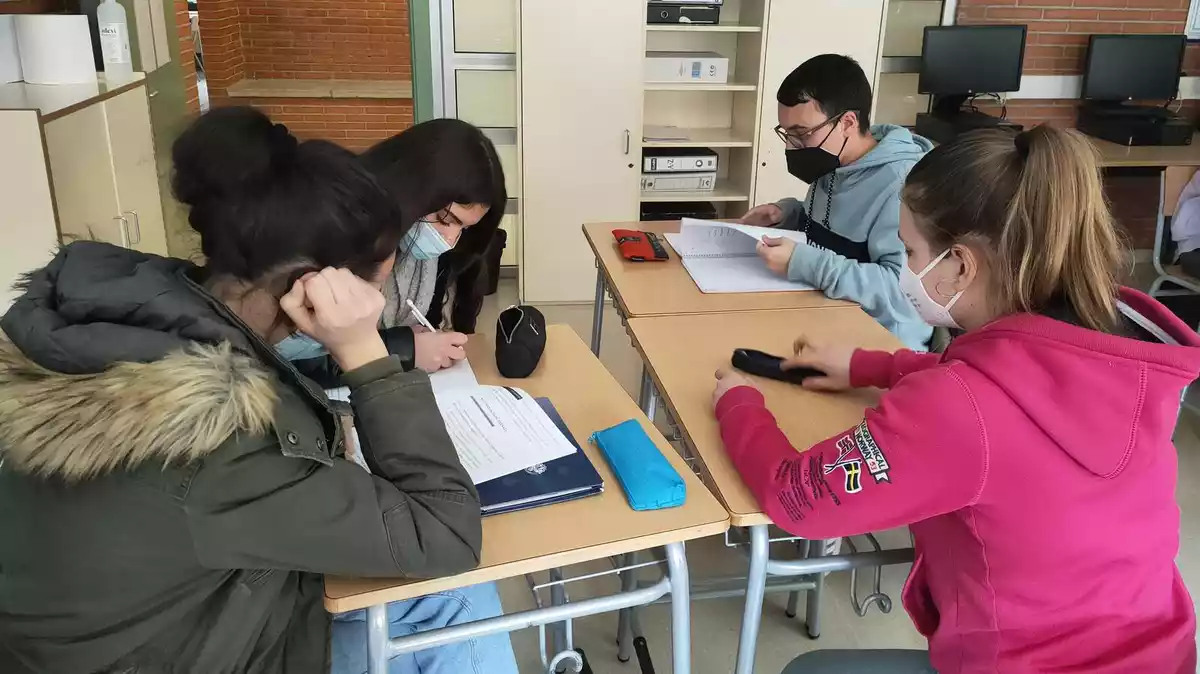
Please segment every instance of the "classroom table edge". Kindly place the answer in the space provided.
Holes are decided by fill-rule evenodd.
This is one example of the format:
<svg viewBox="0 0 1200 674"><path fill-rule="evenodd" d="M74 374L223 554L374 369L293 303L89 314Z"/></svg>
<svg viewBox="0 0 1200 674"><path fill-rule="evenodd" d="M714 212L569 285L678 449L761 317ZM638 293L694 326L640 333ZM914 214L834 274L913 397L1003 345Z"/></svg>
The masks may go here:
<svg viewBox="0 0 1200 674"><path fill-rule="evenodd" d="M712 486L715 482L707 465L700 453L696 450L694 453L704 475L700 476L702 484L719 502L729 516L731 526L744 527L772 523L769 517L761 510L746 512L736 511L730 506L721 490ZM638 353L662 400L674 418L678 418L668 392L661 384L654 366L645 356L643 348L638 339L634 323L642 323L641 319L632 318L628 320L629 327L628 332L633 346ZM695 451L696 445L684 424L679 424L678 429L684 440ZM653 319L652 315L642 319Z"/></svg>
<svg viewBox="0 0 1200 674"><path fill-rule="evenodd" d="M389 587L358 594L331 597L328 593L328 581L323 586L324 608L332 614L355 610L392 601L400 601L439 592L490 582L497 582L550 569L602 559L606 557L644 550L678 542L685 542L725 533L731 524L726 511L722 519L635 538L594 545L528 559L516 560L500 565L474 569L460 574ZM421 586L419 593L403 591L417 585Z"/></svg>

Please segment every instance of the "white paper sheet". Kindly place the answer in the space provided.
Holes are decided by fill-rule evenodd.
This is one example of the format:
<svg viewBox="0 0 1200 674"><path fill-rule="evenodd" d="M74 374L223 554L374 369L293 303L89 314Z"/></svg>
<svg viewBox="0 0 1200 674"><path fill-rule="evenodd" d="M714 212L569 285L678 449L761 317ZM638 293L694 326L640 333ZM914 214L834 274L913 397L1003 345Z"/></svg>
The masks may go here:
<svg viewBox="0 0 1200 674"><path fill-rule="evenodd" d="M438 407L461 462L475 484L506 475L574 453L576 449L562 434L531 395L517 389L479 385L468 361L464 360L430 377ZM350 391L348 386L325 390L331 400L350 402ZM366 463L358 452L347 452L348 457L366 469ZM361 447L355 431L352 447Z"/></svg>
<svg viewBox="0 0 1200 674"><path fill-rule="evenodd" d="M484 386L465 389L457 389L436 395L439 409L463 466L476 484L509 474L574 453L575 448L555 426L533 397L516 388Z"/></svg>
<svg viewBox="0 0 1200 674"><path fill-rule="evenodd" d="M788 280L771 272L758 257L734 257L732 258L683 258L681 262L701 291L706 294L802 291L814 289L809 285Z"/></svg>
<svg viewBox="0 0 1200 674"><path fill-rule="evenodd" d="M689 218L683 218L680 233L669 233L665 235L668 241L681 258L710 257L749 257L755 255L755 247L764 235L776 238L787 238L802 244L806 242L806 236L801 232Z"/></svg>
<svg viewBox="0 0 1200 674"><path fill-rule="evenodd" d="M430 375L430 380L434 393L437 394L453 390L478 386L478 381L468 360L463 358L452 366Z"/></svg>

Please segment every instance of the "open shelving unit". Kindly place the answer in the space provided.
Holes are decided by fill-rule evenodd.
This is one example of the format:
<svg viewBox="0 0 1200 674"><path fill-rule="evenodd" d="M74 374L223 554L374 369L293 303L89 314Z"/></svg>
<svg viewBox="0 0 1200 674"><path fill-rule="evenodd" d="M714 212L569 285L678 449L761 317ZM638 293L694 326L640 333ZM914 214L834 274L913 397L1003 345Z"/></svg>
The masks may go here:
<svg viewBox="0 0 1200 674"><path fill-rule="evenodd" d="M711 202L720 217L738 217L752 206L761 104L760 100L766 44L766 16L769 0L725 0L719 24L646 24L644 37L646 51L697 52L715 52L729 59L729 81L721 84L648 82L643 84L643 125L640 148L709 148L718 154L717 182L713 191L640 192L641 203Z"/></svg>

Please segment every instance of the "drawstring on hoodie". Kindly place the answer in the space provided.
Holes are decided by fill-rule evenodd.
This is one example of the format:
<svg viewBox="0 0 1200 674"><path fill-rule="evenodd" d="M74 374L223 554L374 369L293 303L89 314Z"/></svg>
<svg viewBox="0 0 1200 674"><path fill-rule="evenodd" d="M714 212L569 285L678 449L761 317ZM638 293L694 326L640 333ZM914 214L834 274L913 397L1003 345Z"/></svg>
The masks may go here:
<svg viewBox="0 0 1200 674"><path fill-rule="evenodd" d="M837 173L831 173L829 176L829 183L826 190L827 194L826 204L824 217L822 224L826 230L830 230L830 224L832 197L835 187L837 179ZM819 183L819 179L817 184L812 185L807 195L805 213L811 213L815 200L815 195ZM811 217L805 221L803 231L807 234L811 222Z"/></svg>

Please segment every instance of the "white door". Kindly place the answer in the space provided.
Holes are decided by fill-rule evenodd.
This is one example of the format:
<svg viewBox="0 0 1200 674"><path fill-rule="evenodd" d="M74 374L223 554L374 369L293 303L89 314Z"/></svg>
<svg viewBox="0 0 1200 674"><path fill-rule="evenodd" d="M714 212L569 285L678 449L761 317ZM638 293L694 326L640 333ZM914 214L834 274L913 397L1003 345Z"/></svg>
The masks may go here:
<svg viewBox="0 0 1200 674"><path fill-rule="evenodd" d="M783 143L774 132L778 119L776 93L784 78L796 67L813 56L828 53L848 55L858 61L874 87L886 2L882 0L840 0L836 2L799 2L795 0L775 0L770 3L762 101L757 175L753 199L755 204L774 202L786 197L803 198L807 193L807 185L787 173Z"/></svg>
<svg viewBox="0 0 1200 674"><path fill-rule="evenodd" d="M626 0L594 5L565 0L521 0L520 54L522 187L522 261L520 269L523 301L530 302L581 302L594 298L595 266L582 232L584 222L625 222L638 220L638 209L644 43L645 3Z"/></svg>
<svg viewBox="0 0 1200 674"><path fill-rule="evenodd" d="M119 213L125 220L129 247L145 252L163 255L168 254L153 135L145 87L137 87L103 103L106 113Z"/></svg>
<svg viewBox="0 0 1200 674"><path fill-rule="evenodd" d="M104 104L94 104L45 124L44 130L60 230L64 244L76 240L97 240L124 246L129 246L127 234L121 223L109 143Z"/></svg>

